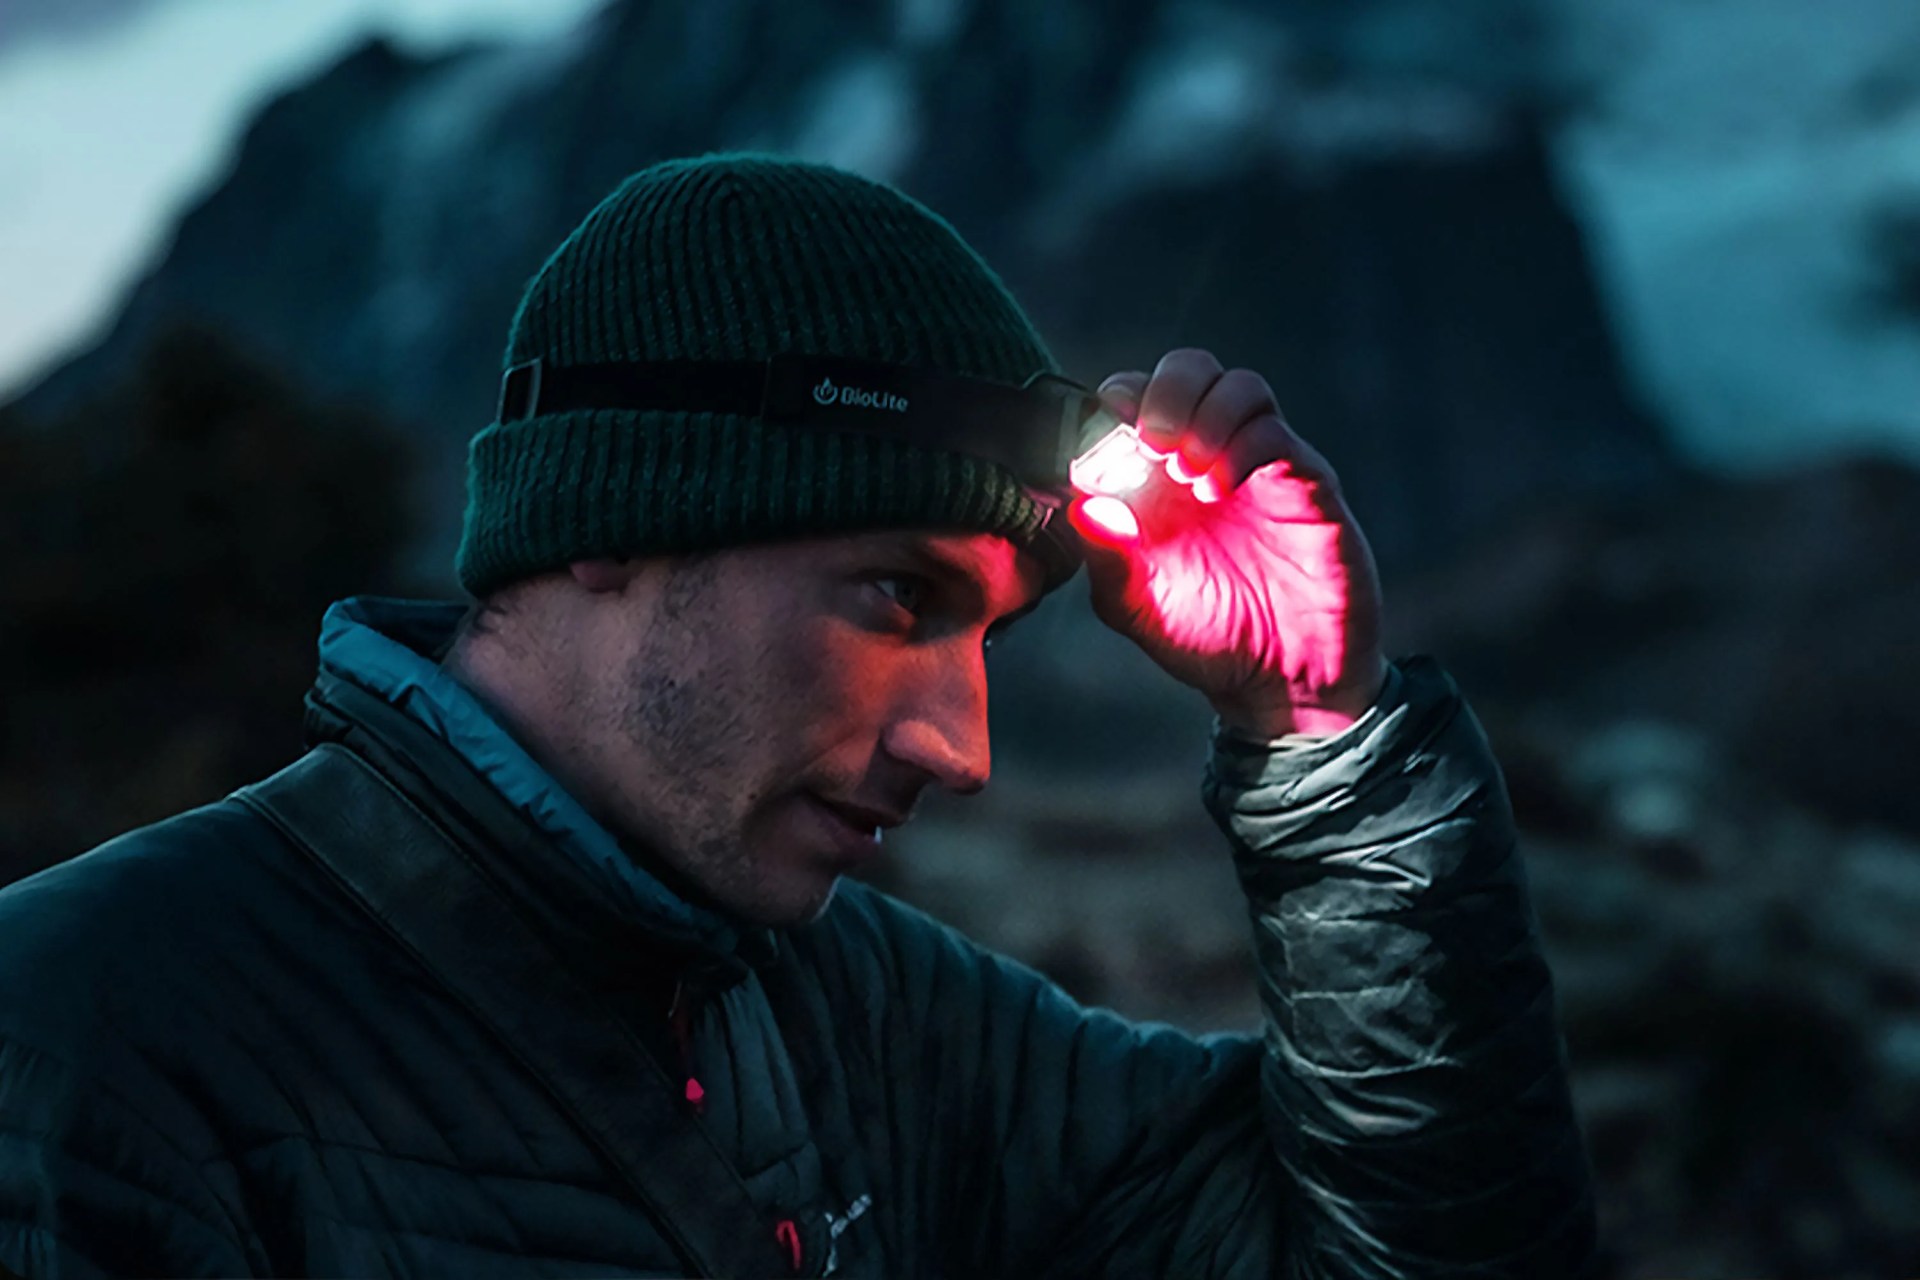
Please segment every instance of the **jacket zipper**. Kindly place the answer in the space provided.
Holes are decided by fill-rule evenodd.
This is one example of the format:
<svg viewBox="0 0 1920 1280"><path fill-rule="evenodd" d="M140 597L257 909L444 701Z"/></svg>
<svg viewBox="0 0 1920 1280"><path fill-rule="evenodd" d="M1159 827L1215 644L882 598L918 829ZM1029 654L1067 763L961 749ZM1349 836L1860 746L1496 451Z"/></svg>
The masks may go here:
<svg viewBox="0 0 1920 1280"><path fill-rule="evenodd" d="M668 1024L678 1050L681 1075L684 1081L683 1095L688 1104L697 1112L704 1112L704 1090L693 1073L691 1053L691 999L687 982L677 977L668 1013Z"/></svg>
<svg viewBox="0 0 1920 1280"><path fill-rule="evenodd" d="M684 1080L684 1098L697 1114L704 1113L704 1090L693 1073L691 1046L692 994L688 984L683 977L676 979L667 1015L668 1025L679 1054L681 1074ZM776 1241L787 1255L792 1274L798 1276L809 1274L808 1259L799 1223L790 1217L776 1223Z"/></svg>

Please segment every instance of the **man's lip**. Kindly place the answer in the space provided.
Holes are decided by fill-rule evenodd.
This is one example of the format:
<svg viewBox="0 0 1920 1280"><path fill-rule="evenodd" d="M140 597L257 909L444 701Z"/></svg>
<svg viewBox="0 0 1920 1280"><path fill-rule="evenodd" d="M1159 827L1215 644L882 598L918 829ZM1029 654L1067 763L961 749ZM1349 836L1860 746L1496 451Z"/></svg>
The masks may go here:
<svg viewBox="0 0 1920 1280"><path fill-rule="evenodd" d="M891 829L905 824L906 816L882 810L871 809L861 806L832 800L813 792L813 798L845 819L853 826L864 829Z"/></svg>

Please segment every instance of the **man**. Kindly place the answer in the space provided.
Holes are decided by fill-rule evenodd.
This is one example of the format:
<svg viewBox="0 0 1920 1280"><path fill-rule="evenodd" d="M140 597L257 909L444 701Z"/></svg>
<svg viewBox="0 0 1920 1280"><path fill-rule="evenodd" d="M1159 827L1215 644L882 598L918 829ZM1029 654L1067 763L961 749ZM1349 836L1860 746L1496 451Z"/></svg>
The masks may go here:
<svg viewBox="0 0 1920 1280"><path fill-rule="evenodd" d="M460 577L481 608L356 598L328 611L302 761L221 801L126 836L0 893L0 1264L25 1275L1569 1276L1588 1268L1594 1233L1586 1168L1499 772L1458 692L1429 661L1385 662L1372 558L1325 462L1287 428L1263 379L1190 349L1107 381L1099 401L1052 380L1053 359L998 279L941 219L890 188L814 164L727 154L649 168L596 207L532 281L511 329L501 416L473 440ZM984 648L1086 557L1098 613L1219 713L1204 789L1248 894L1267 1016L1264 1036L1192 1037L1078 1007L1044 979L842 875L870 858L930 786L975 793L989 780ZM1056 437L1119 420L1152 448L1131 486L1073 496Z"/></svg>

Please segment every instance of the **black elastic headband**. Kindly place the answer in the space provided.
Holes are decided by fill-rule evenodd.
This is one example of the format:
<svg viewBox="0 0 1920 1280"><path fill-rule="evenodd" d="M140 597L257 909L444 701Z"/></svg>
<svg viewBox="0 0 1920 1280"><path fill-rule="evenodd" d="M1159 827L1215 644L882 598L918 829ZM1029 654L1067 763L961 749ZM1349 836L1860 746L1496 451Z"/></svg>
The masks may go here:
<svg viewBox="0 0 1920 1280"><path fill-rule="evenodd" d="M886 436L932 450L961 453L999 463L1029 487L1058 495L1066 490L1069 464L1096 417L1111 416L1092 391L1057 375L1037 374L1022 387L910 367L842 358L785 354L761 361L664 361L555 366L536 360L511 367L503 379L497 420L504 424L546 413L600 409L731 413L785 425Z"/></svg>

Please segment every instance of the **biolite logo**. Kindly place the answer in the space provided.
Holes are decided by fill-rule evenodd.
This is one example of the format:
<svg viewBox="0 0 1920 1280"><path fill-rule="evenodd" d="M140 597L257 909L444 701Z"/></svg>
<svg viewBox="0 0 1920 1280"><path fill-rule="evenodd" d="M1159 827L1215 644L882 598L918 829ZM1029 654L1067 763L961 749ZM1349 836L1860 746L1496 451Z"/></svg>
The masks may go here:
<svg viewBox="0 0 1920 1280"><path fill-rule="evenodd" d="M839 405L906 413L909 406L907 398L886 392L873 392L854 387L836 387L829 378L823 378L822 382L813 389L813 397L822 406Z"/></svg>

